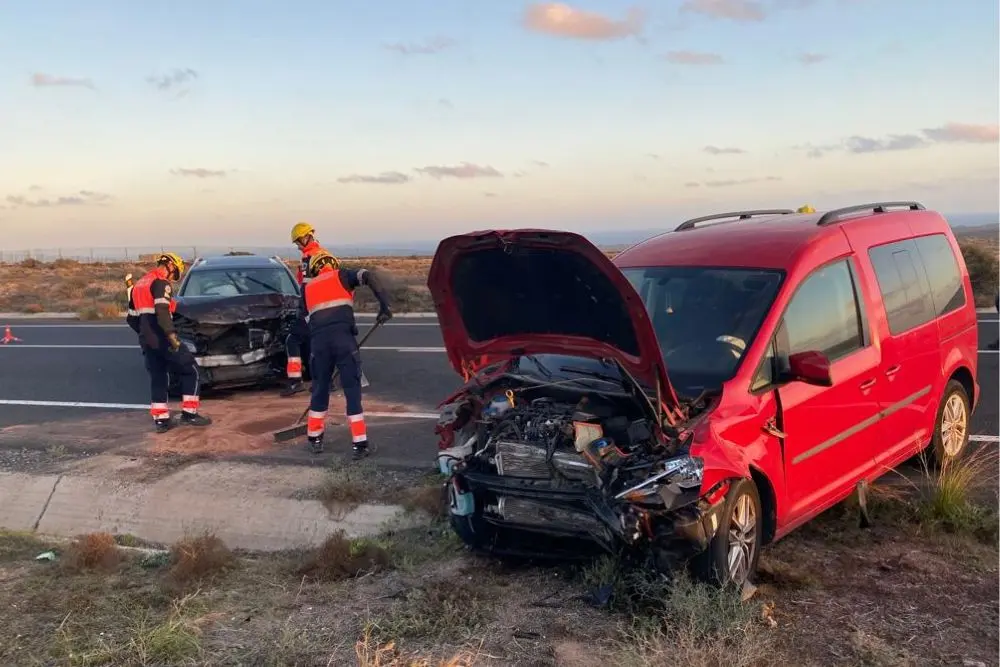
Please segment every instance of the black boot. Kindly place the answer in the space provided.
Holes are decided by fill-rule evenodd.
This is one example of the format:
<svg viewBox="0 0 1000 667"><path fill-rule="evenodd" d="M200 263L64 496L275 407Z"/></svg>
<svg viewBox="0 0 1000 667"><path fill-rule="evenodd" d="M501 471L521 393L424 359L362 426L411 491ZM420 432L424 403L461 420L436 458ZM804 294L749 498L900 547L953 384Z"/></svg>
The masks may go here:
<svg viewBox="0 0 1000 667"><path fill-rule="evenodd" d="M167 418L158 419L154 420L154 424L155 432L159 434L165 433L171 429L173 425L170 418L166 417Z"/></svg>
<svg viewBox="0 0 1000 667"><path fill-rule="evenodd" d="M353 460L359 460L364 458L369 455L368 443L367 440L354 443L353 448Z"/></svg>
<svg viewBox="0 0 1000 667"><path fill-rule="evenodd" d="M211 418L196 413L186 412L182 412L180 420L181 425L185 425L202 427L210 425L212 422Z"/></svg>
<svg viewBox="0 0 1000 667"><path fill-rule="evenodd" d="M311 453L316 454L320 454L324 452L323 436L322 434L317 436L308 436L308 446Z"/></svg>
<svg viewBox="0 0 1000 667"><path fill-rule="evenodd" d="M280 397L289 397L297 394L305 390L305 386L301 379L296 379L289 382L280 392Z"/></svg>

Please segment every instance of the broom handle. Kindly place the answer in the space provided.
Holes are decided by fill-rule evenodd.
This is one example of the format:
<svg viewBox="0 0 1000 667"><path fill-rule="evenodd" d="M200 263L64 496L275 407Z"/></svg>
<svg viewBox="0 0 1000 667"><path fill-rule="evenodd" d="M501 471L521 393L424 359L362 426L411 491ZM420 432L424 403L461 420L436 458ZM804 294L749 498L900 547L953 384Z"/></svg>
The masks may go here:
<svg viewBox="0 0 1000 667"><path fill-rule="evenodd" d="M384 323L376 319L376 321L368 331L361 339L358 343L359 350L364 345L368 338ZM309 406L307 406L299 418L296 422L296 425L300 424L306 417L309 410ZM335 368L331 377L331 381L337 379L339 372L339 368Z"/></svg>

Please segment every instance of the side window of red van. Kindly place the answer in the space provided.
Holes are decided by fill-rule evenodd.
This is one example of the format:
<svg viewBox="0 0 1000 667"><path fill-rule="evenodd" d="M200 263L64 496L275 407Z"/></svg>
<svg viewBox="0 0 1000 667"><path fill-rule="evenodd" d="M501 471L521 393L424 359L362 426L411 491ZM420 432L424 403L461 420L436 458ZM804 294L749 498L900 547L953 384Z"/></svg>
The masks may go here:
<svg viewBox="0 0 1000 667"><path fill-rule="evenodd" d="M843 260L825 266L815 271L800 285L785 311L782 327L787 342L779 341L782 356L808 351L820 351L832 362L865 347L863 320L860 314L852 272L848 265L849 260Z"/></svg>
<svg viewBox="0 0 1000 667"><path fill-rule="evenodd" d="M887 316L890 333L899 335L965 305L965 294L958 265L947 238L942 233L914 239L907 239L873 247L868 252L873 265Z"/></svg>

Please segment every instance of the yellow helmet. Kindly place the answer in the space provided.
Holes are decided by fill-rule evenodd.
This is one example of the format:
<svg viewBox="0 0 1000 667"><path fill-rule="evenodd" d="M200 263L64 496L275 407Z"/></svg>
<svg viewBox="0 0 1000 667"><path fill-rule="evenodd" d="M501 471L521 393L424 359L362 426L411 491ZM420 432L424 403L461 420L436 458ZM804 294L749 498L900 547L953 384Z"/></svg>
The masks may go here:
<svg viewBox="0 0 1000 667"><path fill-rule="evenodd" d="M185 270L185 266L184 262L180 256L174 253L161 253L156 261L159 265L167 262L171 262L175 265L176 269L173 279L176 281Z"/></svg>
<svg viewBox="0 0 1000 667"><path fill-rule="evenodd" d="M815 208L808 204L807 204L798 208L796 212L799 213L814 213L816 212Z"/></svg>
<svg viewBox="0 0 1000 667"><path fill-rule="evenodd" d="M312 225L306 222L299 222L294 225L291 231L291 239L293 243L304 236L315 234L315 230Z"/></svg>
<svg viewBox="0 0 1000 667"><path fill-rule="evenodd" d="M308 273L309 277L317 277L326 266L334 270L339 269L339 260L328 252L323 251L315 254L310 257L308 268Z"/></svg>

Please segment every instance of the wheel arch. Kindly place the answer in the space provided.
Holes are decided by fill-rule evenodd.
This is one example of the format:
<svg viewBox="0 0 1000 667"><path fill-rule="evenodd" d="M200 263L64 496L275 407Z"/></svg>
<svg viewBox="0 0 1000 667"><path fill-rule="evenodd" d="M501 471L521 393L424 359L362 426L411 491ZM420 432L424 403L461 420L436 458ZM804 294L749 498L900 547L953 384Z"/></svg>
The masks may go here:
<svg viewBox="0 0 1000 667"><path fill-rule="evenodd" d="M961 365L954 370L949 377L948 381L954 380L959 382L963 387L966 392L970 405L970 409L974 409L977 403L977 397L975 394L975 383L973 375L971 371L968 367Z"/></svg>
<svg viewBox="0 0 1000 667"><path fill-rule="evenodd" d="M767 544L772 542L776 533L777 525L777 504L776 495L772 484L764 472L751 465L749 469L751 479L756 487L761 504L763 533L762 538L762 544Z"/></svg>

